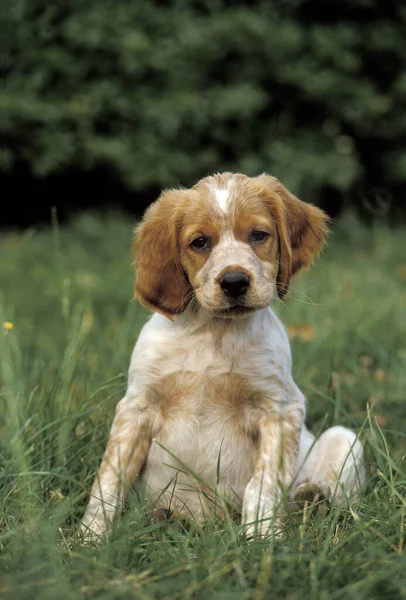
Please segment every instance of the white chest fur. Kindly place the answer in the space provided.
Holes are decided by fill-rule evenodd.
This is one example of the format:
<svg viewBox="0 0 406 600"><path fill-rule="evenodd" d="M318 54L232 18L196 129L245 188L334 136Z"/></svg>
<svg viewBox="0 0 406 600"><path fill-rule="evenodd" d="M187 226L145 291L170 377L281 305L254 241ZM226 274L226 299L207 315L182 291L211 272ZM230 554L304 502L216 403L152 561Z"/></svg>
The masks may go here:
<svg viewBox="0 0 406 600"><path fill-rule="evenodd" d="M282 324L269 308L255 312L252 316L232 321L219 318L215 323L204 318L191 320L186 313L173 322L158 314L154 314L144 327L140 335L132 356L129 375L129 392L133 397L145 393L145 388L156 384L157 379L177 372L190 372L203 374L209 369L213 369L219 374L232 372L247 376L252 380L267 376L290 377L291 359L287 334Z"/></svg>
<svg viewBox="0 0 406 600"><path fill-rule="evenodd" d="M239 503L255 464L257 449L257 432L255 426L256 412L272 407L275 411L288 402L297 400L296 387L291 378L290 367L291 362L289 344L284 327L270 309L263 309L246 318L233 321L219 319L215 324L203 317L190 319L186 313L174 323L156 313L145 326L135 347L131 362L127 397L138 399L153 415L153 436L157 441L151 447L142 477L147 483L147 490L154 499L161 494L160 502L178 509L185 503L192 509L202 503L201 486L206 483L206 493L215 487Z"/></svg>

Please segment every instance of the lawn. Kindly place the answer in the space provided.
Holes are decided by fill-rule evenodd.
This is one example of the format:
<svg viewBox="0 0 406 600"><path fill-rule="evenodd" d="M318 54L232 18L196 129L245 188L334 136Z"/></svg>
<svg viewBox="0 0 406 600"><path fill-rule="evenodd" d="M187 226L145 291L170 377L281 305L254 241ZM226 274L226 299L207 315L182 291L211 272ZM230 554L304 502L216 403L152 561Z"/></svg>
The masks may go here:
<svg viewBox="0 0 406 600"><path fill-rule="evenodd" d="M204 598L235 599L391 599L406 598L406 553L404 535L406 493L406 229L375 225L368 228L349 215L334 224L328 248L310 271L293 282L286 304L275 303L276 310L289 329L292 342L294 378L308 397L308 422L315 433L336 423L358 430L367 452L368 484L362 499L349 509L308 509L288 514L284 539L247 542L242 536L238 521L213 521L197 532L178 522L161 523L153 519L150 506L131 492L126 510L111 539L95 547L83 546L75 532L103 452L116 404L125 391L130 353L148 313L132 300L131 222L121 215L86 215L69 225L0 234L0 325L0 404L0 594L1 598L32 599Z"/></svg>

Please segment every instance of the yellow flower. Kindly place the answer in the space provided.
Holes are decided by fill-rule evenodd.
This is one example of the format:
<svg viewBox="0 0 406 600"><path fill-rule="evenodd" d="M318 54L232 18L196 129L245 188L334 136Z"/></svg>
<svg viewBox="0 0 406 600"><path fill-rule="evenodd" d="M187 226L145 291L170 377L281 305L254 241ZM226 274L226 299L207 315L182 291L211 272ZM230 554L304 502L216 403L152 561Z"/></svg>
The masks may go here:
<svg viewBox="0 0 406 600"><path fill-rule="evenodd" d="M11 332L14 328L14 324L12 322L7 321L3 322L4 331L8 332Z"/></svg>
<svg viewBox="0 0 406 600"><path fill-rule="evenodd" d="M59 501L64 499L64 496L60 488L57 488L59 489L49 491L49 499L52 501Z"/></svg>

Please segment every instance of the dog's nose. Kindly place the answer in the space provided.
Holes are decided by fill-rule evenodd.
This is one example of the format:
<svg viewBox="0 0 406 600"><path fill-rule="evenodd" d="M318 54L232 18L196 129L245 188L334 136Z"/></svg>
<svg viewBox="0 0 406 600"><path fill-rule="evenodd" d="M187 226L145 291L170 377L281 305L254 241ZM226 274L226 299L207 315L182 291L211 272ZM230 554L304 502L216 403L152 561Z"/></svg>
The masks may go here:
<svg viewBox="0 0 406 600"><path fill-rule="evenodd" d="M247 274L243 272L234 271L230 271L223 274L220 278L219 282L225 296L235 298L244 294L245 294L250 284L250 279Z"/></svg>

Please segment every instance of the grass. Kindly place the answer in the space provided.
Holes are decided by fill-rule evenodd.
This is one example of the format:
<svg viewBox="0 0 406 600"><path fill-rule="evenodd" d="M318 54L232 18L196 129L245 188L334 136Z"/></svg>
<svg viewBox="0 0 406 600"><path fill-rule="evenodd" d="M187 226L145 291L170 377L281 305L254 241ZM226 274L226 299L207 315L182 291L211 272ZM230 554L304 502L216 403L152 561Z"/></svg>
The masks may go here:
<svg viewBox="0 0 406 600"><path fill-rule="evenodd" d="M275 307L291 333L295 379L308 397L308 421L315 432L337 423L359 430L367 452L368 484L364 497L349 510L303 511L288 515L286 536L282 540L245 542L238 522L210 522L200 536L176 522L154 522L149 505L131 495L126 512L111 538L95 548L82 546L75 532L103 452L115 405L124 393L131 350L148 313L133 302L130 247L131 225L124 217L85 215L69 226L3 233L0 238L0 321L14 323L14 329L1 331L0 398L0 596L11 599L150 598L295 599L312 598L339 599L406 598L406 560L404 539L406 471L406 230L377 225L367 229L350 216L336 223L327 250L311 271L294 281L287 304Z"/></svg>

